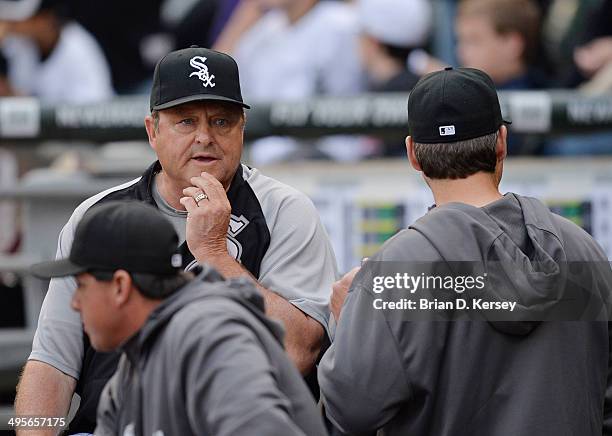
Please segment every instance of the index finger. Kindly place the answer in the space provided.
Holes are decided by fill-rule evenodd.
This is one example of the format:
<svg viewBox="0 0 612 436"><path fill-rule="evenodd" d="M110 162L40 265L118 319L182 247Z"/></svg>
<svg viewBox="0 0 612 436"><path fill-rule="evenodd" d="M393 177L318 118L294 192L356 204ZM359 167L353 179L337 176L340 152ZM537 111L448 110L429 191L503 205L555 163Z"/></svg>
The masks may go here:
<svg viewBox="0 0 612 436"><path fill-rule="evenodd" d="M222 185L215 177L208 173L203 172L200 176L192 177L190 180L193 185L203 190L211 198L211 194L216 197L226 197L226 191Z"/></svg>

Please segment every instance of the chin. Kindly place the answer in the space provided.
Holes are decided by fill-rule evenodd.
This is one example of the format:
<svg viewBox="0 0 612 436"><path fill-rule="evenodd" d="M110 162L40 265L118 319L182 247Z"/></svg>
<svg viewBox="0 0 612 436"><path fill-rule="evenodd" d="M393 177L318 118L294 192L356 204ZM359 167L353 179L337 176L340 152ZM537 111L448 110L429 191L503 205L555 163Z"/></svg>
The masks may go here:
<svg viewBox="0 0 612 436"><path fill-rule="evenodd" d="M217 162L213 162L205 163L194 162L191 166L189 171L190 177L199 176L202 172L206 172L211 174L217 178L218 178L218 174L219 170Z"/></svg>

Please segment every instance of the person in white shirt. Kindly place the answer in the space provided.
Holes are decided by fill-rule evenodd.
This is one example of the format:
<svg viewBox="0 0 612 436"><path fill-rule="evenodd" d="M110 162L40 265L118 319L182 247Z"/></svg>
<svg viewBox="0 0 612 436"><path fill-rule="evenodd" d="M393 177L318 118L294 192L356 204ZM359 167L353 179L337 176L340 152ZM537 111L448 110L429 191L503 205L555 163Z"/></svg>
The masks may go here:
<svg viewBox="0 0 612 436"><path fill-rule="evenodd" d="M13 20L0 19L0 47L8 62L8 78L16 93L20 95L37 97L44 103L52 104L63 103L87 103L109 99L114 95L109 68L104 54L92 35L77 23L72 21L64 21L62 15L56 11L56 0L43 0L33 12L31 16Z"/></svg>
<svg viewBox="0 0 612 436"><path fill-rule="evenodd" d="M300 100L317 95L341 96L358 94L366 90L365 76L360 62L358 41L359 29L357 13L353 5L343 2L311 0L243 0L216 44L217 49L231 53L241 67L241 79L245 96L254 101ZM273 137L258 141L253 144L252 159L259 164L280 160L297 151L298 145L293 139ZM339 141L335 137L325 150L340 149L347 145L351 156L360 156L359 145L352 139ZM343 156L333 156L339 159Z"/></svg>

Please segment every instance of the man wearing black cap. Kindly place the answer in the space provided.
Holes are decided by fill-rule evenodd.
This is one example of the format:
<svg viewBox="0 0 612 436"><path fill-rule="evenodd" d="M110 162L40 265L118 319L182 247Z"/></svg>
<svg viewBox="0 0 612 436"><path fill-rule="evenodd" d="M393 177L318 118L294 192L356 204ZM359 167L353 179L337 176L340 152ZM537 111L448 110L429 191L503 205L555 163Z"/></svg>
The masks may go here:
<svg viewBox="0 0 612 436"><path fill-rule="evenodd" d="M507 131L492 80L480 70L460 68L435 72L421 79L411 93L408 105L410 136L406 139L409 160L431 189L437 205L408 228L389 240L356 274L343 304L333 343L320 362L319 377L323 402L329 419L343 432L361 434L382 429L385 435L487 436L522 435L602 435L612 431L610 373L610 266L603 251L591 237L574 224L550 212L539 200L510 193L503 195L498 190L505 158Z"/></svg>
<svg viewBox="0 0 612 436"><path fill-rule="evenodd" d="M321 346L329 314L327 306L336 271L333 251L312 203L301 193L240 163L245 121L244 108L248 108L241 96L237 65L229 55L202 48L192 47L167 54L156 67L150 105L151 113L145 120L149 140L159 159L140 178L96 195L79 206L61 233L58 246L58 258L66 257L71 246L75 227L87 209L93 205L110 200L139 200L157 207L173 224L179 236L184 269L189 270L199 263L211 265L227 278L245 276L254 279L266 302L266 314L283 322L286 329L285 346L290 357L303 375L311 374ZM65 415L74 388L81 398L80 409L71 425L70 431L92 431L95 421L95 410L101 389L114 370L117 360L114 356L95 352L82 332L80 321L68 307L76 285L71 278L52 279L42 308L31 354L18 389L16 408L19 415Z"/></svg>
<svg viewBox="0 0 612 436"><path fill-rule="evenodd" d="M283 352L281 326L265 317L263 299L251 280L241 279L227 282L214 270L205 266L195 279L181 270L181 255L177 253L178 237L171 223L153 207L139 202L112 201L89 209L78 224L69 257L33 266L32 272L42 278L75 276L77 285L71 304L74 310L80 312L84 327L95 350L106 352L120 349L123 356L116 372L102 394L95 435L137 434L154 435L325 435L323 423L310 394L298 371Z"/></svg>

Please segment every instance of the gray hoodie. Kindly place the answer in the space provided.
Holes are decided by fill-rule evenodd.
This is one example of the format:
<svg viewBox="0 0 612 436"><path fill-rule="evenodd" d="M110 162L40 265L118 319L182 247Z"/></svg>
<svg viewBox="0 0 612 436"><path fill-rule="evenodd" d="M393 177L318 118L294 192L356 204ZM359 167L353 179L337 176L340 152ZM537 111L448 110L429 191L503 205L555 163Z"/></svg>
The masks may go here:
<svg viewBox="0 0 612 436"><path fill-rule="evenodd" d="M323 357L319 367L319 378L324 406L331 421L345 433L360 434L382 429L385 436L403 435L436 436L597 435L612 434L612 385L608 380L610 364L610 333L609 324L610 266L604 253L588 234L571 222L552 213L538 200L507 193L505 197L482 208L456 203L435 208L409 228L388 241L372 259L373 263L446 263L461 261L503 265L488 278L498 285L486 287L493 302L512 298L519 303L509 319L495 319L483 311L474 311L471 320L422 322L382 310L371 310L377 297L365 266L356 277L345 302L332 346ZM594 269L583 274L578 293L569 294L565 286L568 268L577 266ZM575 308L589 321L567 321L577 314L554 310L557 305Z"/></svg>
<svg viewBox="0 0 612 436"><path fill-rule="evenodd" d="M307 435L320 436L326 433L315 403L302 378L282 349L282 327L264 316L264 300L252 283L246 279L225 281L212 269L206 268L195 279L167 299L152 313L144 326L122 346L122 355L116 372L105 387L99 403L96 435L176 436L199 435L230 436L247 435Z"/></svg>

